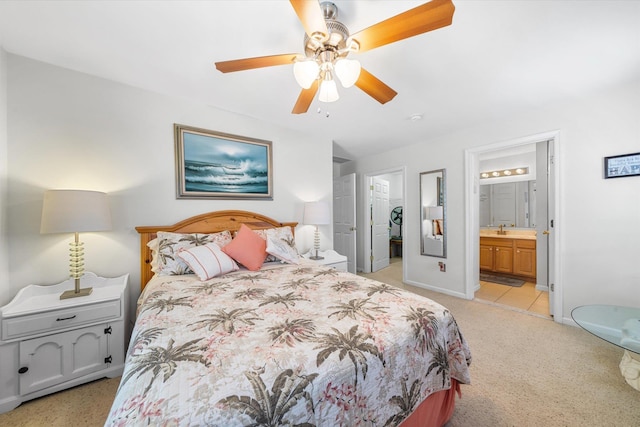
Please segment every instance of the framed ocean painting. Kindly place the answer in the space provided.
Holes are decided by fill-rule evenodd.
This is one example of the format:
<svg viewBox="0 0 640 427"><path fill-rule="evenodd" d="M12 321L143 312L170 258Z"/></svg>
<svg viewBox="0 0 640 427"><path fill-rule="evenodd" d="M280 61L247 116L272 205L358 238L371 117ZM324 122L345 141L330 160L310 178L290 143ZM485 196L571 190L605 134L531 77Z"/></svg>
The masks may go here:
<svg viewBox="0 0 640 427"><path fill-rule="evenodd" d="M196 199L216 198L221 199L273 199L272 154L272 143L268 141L217 132L178 124L174 124L176 156L176 180L177 198Z"/></svg>

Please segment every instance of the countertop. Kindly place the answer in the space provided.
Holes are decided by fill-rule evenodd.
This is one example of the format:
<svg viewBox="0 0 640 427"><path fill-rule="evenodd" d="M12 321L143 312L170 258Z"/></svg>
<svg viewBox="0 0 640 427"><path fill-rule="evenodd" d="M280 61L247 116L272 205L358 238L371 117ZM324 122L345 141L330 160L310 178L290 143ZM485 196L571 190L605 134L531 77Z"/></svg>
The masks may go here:
<svg viewBox="0 0 640 427"><path fill-rule="evenodd" d="M486 237L508 239L536 240L536 230L514 230L506 229L504 230L506 234L498 234L498 229L480 229L480 237Z"/></svg>

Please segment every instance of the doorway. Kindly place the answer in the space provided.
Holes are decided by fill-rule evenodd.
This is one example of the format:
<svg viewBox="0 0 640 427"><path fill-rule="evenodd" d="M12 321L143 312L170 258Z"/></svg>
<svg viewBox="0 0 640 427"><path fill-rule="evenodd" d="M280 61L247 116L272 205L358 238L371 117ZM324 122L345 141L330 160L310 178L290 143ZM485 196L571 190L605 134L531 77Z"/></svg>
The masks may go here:
<svg viewBox="0 0 640 427"><path fill-rule="evenodd" d="M363 209L359 214L362 222L366 228L363 234L363 273L370 273L389 265L389 258L404 253L404 243L396 244L394 248L390 248L390 238L401 236L404 230L404 225L400 223L397 218L398 207L405 208L406 193L405 168L401 167L393 169L381 170L364 175L362 191ZM389 182L388 204L386 208L380 207L380 198L376 198L374 181L380 183L380 180ZM377 215L376 221L372 221L374 209L385 211ZM394 208L397 212L393 215L396 219L395 224L391 219ZM404 257L402 261L404 273Z"/></svg>
<svg viewBox="0 0 640 427"><path fill-rule="evenodd" d="M562 313L561 285L558 281L559 275L558 269L559 263L558 236L559 232L558 179L559 162L556 153L559 140L559 131L555 131L516 140L465 150L466 182L466 201L468 208L466 212L466 260L465 267L466 273L465 294L468 299L473 299L476 291L480 288L479 270L480 258L479 254L480 216L480 160L489 153L498 151L505 155L521 150L526 145L537 144L540 148L544 144L545 150L537 149L536 160L538 164L537 183L537 217L536 238L538 247L537 256L540 260L537 270L538 282L534 288L547 292L549 300L549 311L552 316L556 313ZM554 316L554 321L561 322L561 316Z"/></svg>

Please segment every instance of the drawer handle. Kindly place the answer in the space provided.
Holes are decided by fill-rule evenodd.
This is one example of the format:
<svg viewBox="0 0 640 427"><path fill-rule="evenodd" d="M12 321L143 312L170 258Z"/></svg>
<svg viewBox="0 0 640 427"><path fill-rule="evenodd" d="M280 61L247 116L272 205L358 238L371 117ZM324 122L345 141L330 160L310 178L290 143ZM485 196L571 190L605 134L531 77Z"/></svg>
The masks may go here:
<svg viewBox="0 0 640 427"><path fill-rule="evenodd" d="M23 374L27 372L29 368L27 367L21 367L18 371L19 374Z"/></svg>
<svg viewBox="0 0 640 427"><path fill-rule="evenodd" d="M63 318L57 318L56 321L63 321L73 319L77 316L75 315L72 316Z"/></svg>

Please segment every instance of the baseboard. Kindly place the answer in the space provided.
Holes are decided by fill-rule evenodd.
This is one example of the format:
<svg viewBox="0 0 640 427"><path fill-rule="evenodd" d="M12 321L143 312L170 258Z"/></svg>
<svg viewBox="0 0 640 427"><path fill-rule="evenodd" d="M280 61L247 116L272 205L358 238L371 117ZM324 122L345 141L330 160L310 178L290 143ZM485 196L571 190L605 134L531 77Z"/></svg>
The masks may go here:
<svg viewBox="0 0 640 427"><path fill-rule="evenodd" d="M407 284L424 289L444 294L456 297L463 299L468 299L465 293L454 291L447 289L433 286L413 281L407 280L402 280Z"/></svg>

